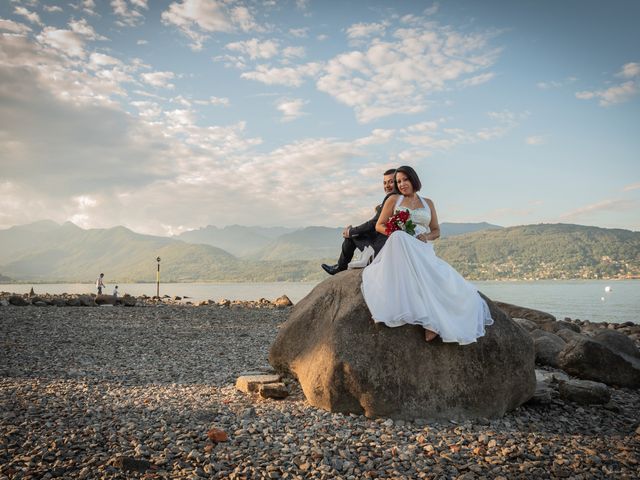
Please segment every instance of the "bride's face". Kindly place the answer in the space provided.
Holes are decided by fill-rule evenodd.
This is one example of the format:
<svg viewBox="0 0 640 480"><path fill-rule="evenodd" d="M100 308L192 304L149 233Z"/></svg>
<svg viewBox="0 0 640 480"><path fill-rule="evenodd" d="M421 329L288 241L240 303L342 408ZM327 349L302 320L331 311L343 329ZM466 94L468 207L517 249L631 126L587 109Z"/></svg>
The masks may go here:
<svg viewBox="0 0 640 480"><path fill-rule="evenodd" d="M410 195L414 193L414 189L407 175L402 172L398 172L396 175L396 182L399 190L402 195Z"/></svg>

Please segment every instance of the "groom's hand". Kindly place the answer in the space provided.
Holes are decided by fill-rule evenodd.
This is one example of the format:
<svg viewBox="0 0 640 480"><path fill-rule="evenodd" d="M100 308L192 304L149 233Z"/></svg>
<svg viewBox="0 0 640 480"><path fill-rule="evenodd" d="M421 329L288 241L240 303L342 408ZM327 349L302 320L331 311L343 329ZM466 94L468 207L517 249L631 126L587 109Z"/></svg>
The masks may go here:
<svg viewBox="0 0 640 480"><path fill-rule="evenodd" d="M345 227L342 234L343 238L350 238L350 231L351 225L350 225L346 227Z"/></svg>

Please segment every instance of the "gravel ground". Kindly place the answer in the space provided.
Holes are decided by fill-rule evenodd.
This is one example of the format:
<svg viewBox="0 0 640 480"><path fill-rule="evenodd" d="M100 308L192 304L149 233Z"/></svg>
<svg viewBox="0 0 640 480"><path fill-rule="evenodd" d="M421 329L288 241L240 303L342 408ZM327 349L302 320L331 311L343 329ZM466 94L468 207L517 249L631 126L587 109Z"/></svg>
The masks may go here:
<svg viewBox="0 0 640 480"><path fill-rule="evenodd" d="M501 419L459 423L405 422L328 413L308 405L295 381L287 381L291 394L286 400L262 400L236 391L233 384L240 373L267 366L268 349L289 310L204 307L76 307L0 307L0 479L55 478L327 478L357 479L362 478L638 478L640 469L640 393L636 390L612 389L613 402L606 407L565 404L558 400L545 404L525 405ZM226 431L229 441L214 445L206 436L211 427Z"/></svg>

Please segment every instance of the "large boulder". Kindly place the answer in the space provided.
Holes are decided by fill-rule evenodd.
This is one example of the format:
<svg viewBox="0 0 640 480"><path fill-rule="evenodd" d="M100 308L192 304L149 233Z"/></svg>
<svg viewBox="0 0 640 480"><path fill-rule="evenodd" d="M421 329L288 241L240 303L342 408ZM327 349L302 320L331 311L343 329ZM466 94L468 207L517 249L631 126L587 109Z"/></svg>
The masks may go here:
<svg viewBox="0 0 640 480"><path fill-rule="evenodd" d="M535 351L536 363L553 367L558 369L558 357L560 353L566 346L566 342L559 336L547 331L538 329L530 332L531 337L533 338Z"/></svg>
<svg viewBox="0 0 640 480"><path fill-rule="evenodd" d="M603 329L594 334L594 340L598 341L617 353L628 355L636 358L640 358L640 350L636 347L635 342L626 335L616 330Z"/></svg>
<svg viewBox="0 0 640 480"><path fill-rule="evenodd" d="M290 372L297 377L310 404L332 412L364 414L369 417L389 417L401 419L462 419L484 417L498 417L528 400L535 391L534 354L533 342L528 334L488 300L494 324L488 327L486 335L473 344L462 346L437 340L425 342L423 328L409 325L393 328L374 323L361 293L361 270L350 270L329 278L314 288L312 292L294 306L290 315L270 349L269 360L272 366L282 373Z"/></svg>
<svg viewBox="0 0 640 480"><path fill-rule="evenodd" d="M566 372L581 379L591 380L607 384L633 388L640 388L640 359L629 355L616 353L612 349L596 340L574 333L573 339L565 338L568 342L566 346L558 357L559 367ZM558 333L568 332L564 330Z"/></svg>

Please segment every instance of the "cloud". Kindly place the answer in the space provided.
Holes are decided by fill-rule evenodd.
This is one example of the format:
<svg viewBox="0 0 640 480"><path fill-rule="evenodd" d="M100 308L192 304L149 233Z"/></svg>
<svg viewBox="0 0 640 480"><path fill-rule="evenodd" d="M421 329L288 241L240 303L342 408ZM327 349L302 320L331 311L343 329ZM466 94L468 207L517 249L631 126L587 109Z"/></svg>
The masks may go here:
<svg viewBox="0 0 640 480"><path fill-rule="evenodd" d="M18 6L14 10L14 14L22 16L30 22L37 25L43 25L40 19L38 14L27 9L28 8Z"/></svg>
<svg viewBox="0 0 640 480"><path fill-rule="evenodd" d="M624 192L636 190L640 189L640 182L637 183L628 185L623 188L623 190Z"/></svg>
<svg viewBox="0 0 640 480"><path fill-rule="evenodd" d="M594 214L605 212L612 212L617 213L623 210L631 210L637 207L634 202L628 200L616 199L608 199L595 203L586 205L562 214L559 218L564 221L571 220L576 220L580 218L588 217Z"/></svg>
<svg viewBox="0 0 640 480"><path fill-rule="evenodd" d="M291 67L270 67L266 65L258 65L255 70L241 74L241 78L259 81L269 85L300 86L306 78L315 76L321 70L322 65L318 63L313 62L302 65Z"/></svg>
<svg viewBox="0 0 640 480"><path fill-rule="evenodd" d="M169 82L175 78L175 74L173 72L163 71L158 72L144 73L140 75L143 81L148 84L152 86L157 88L174 89L175 85Z"/></svg>
<svg viewBox="0 0 640 480"><path fill-rule="evenodd" d="M358 23L352 25L348 27L346 32L347 36L350 40L354 40L366 38L374 36L382 36L385 34L386 28L385 24L381 23Z"/></svg>
<svg viewBox="0 0 640 480"><path fill-rule="evenodd" d="M267 40L262 42L255 38L244 41L229 43L224 47L228 49L250 56L248 57L253 60L258 59L268 59L278 54L278 42L271 40Z"/></svg>
<svg viewBox="0 0 640 480"><path fill-rule="evenodd" d="M632 62L624 65L621 69L615 76L619 78L628 79L624 83L617 84L605 89L597 90L588 90L576 92L576 98L583 100L599 99L598 103L600 106L607 107L626 102L636 96L640 91L640 64Z"/></svg>
<svg viewBox="0 0 640 480"><path fill-rule="evenodd" d="M78 34L70 30L58 29L51 27L45 27L37 37L37 38L41 43L54 48L61 52L71 57L79 57L83 58L86 54L84 50L84 42Z"/></svg>
<svg viewBox="0 0 640 480"><path fill-rule="evenodd" d="M423 12L425 16L431 16L436 14L439 10L440 5L439 2L434 2L432 6L427 8Z"/></svg>
<svg viewBox="0 0 640 480"><path fill-rule="evenodd" d="M233 0L228 1L216 0L183 0L170 4L167 10L163 12L161 16L163 23L176 26L182 33L192 40L191 47L195 50L200 50L210 34L218 32L227 33L239 30L246 32L253 31L261 31L261 27L257 25L250 11L245 6L237 6Z"/></svg>
<svg viewBox="0 0 640 480"><path fill-rule="evenodd" d="M114 14L120 19L115 23L120 26L127 26L132 27L140 24L144 19L144 15L137 9L147 9L146 1L136 0L130 0L128 4L126 0L111 0L110 4L111 4Z"/></svg>
<svg viewBox="0 0 640 480"><path fill-rule="evenodd" d="M577 81L577 77L568 77L559 81L555 80L549 81L543 81L536 83L536 87L543 90L554 89L560 88L571 84Z"/></svg>
<svg viewBox="0 0 640 480"><path fill-rule="evenodd" d="M539 136L530 136L525 139L525 143L528 145L534 146L543 145L546 143L546 138L547 137L538 135Z"/></svg>
<svg viewBox="0 0 640 480"><path fill-rule="evenodd" d="M276 105L277 109L283 114L282 121L284 122L288 122L296 119L305 114L302 109L307 102L302 99L280 99Z"/></svg>
<svg viewBox="0 0 640 480"><path fill-rule="evenodd" d="M392 32L393 41L374 40L366 50L355 50L341 54L328 61L317 83L318 89L334 97L337 101L353 108L359 122L366 123L388 115L403 113L410 114L424 111L427 107L427 98L434 93L445 90L454 82L467 82L468 87L490 79L490 72L481 72L494 64L501 50L488 47L493 34L487 33L460 33L447 26L441 26L434 22L427 22L414 27L398 28Z"/></svg>
<svg viewBox="0 0 640 480"><path fill-rule="evenodd" d="M90 26L84 18L80 20L73 20L69 22L69 26L73 32L86 38L90 40L106 40L106 37L101 36L96 33L92 26Z"/></svg>
<svg viewBox="0 0 640 480"><path fill-rule="evenodd" d="M54 6L44 5L43 7L46 12L51 13L62 13L63 11L63 9L62 8L58 6Z"/></svg>
<svg viewBox="0 0 640 480"><path fill-rule="evenodd" d="M295 37L300 38L306 38L308 35L309 29L308 27L305 27L301 28L293 28L289 29L289 34Z"/></svg>
<svg viewBox="0 0 640 480"><path fill-rule="evenodd" d="M5 19L0 19L0 31L10 32L8 33L22 34L20 35L26 34L31 31L31 28L26 25L11 20Z"/></svg>
<svg viewBox="0 0 640 480"><path fill-rule="evenodd" d="M477 143L483 141L490 141L502 137L519 124L522 119L526 118L527 113L516 113L507 111L490 112L486 115L496 124L473 131L457 128L447 127L444 119L436 121L426 121L407 126L399 131L398 139L403 142L416 148L407 150L400 155L401 158L411 158L411 156L427 157L434 151L445 151L450 150L460 145Z"/></svg>
<svg viewBox="0 0 640 480"><path fill-rule="evenodd" d="M492 72L488 72L464 80L459 82L459 86L463 87L471 87L476 86L489 81L495 77L495 74Z"/></svg>

